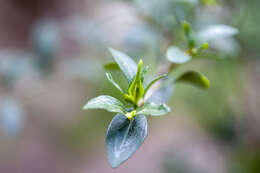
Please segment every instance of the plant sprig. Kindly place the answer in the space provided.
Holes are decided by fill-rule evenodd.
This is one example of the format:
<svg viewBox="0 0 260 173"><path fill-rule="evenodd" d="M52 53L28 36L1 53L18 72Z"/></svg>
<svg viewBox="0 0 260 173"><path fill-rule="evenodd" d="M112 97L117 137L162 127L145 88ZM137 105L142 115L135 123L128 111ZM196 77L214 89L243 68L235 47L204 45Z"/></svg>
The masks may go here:
<svg viewBox="0 0 260 173"><path fill-rule="evenodd" d="M201 43L187 22L183 22L182 24L187 43L187 49L183 51L183 50L175 46L170 46L166 53L166 58L170 61L169 67L164 70L165 73L155 78L144 88L143 84L148 66L143 67L143 59L139 60L138 64L130 57L124 53L111 48L108 49L112 55L115 62L109 63L103 67L107 70L120 70L124 75L128 82L128 89L126 93L117 82L113 78L111 74L107 72L106 76L109 82L119 90L124 100L131 105L130 107L113 97L106 95L102 95L92 99L83 107L84 110L89 109L104 109L108 111L117 113L115 117L112 120L108 128L106 138L106 145L109 161L112 168L116 168L134 154L137 149L141 146L147 135L147 121L146 116L163 116L171 111L170 107L165 104L172 93L168 92L172 90L173 84L186 83L191 84L201 89L205 89L209 88L210 83L206 76L198 72L189 70L175 78L167 77L170 72L174 70L176 65L184 64L190 61L204 50L208 49L208 43L204 41ZM235 32L228 32L229 36Z"/></svg>
<svg viewBox="0 0 260 173"><path fill-rule="evenodd" d="M123 73L128 81L128 91L126 94L123 90L114 80L110 73L106 73L107 78L120 92L125 101L131 104L130 108L120 101L114 97L105 95L99 96L90 100L82 109L104 109L110 112L116 112L117 114L113 119L110 124L107 133L106 141L107 145L107 150L111 166L114 168L118 167L121 163L128 159L140 146L143 142L147 134L147 121L145 116L149 115L154 116L159 116L164 115L170 112L171 108L164 103L160 104L148 101L144 101L144 97L147 92L151 89L153 84L167 76L167 74L161 75L153 80L144 88L142 78L144 78L142 71L143 63L142 59L140 59L137 66L131 58L125 54L114 49L109 48L110 51L118 65L120 69ZM191 79L184 76L182 76L177 79L179 81L187 79L187 80ZM137 69L133 76L133 69Z"/></svg>
<svg viewBox="0 0 260 173"><path fill-rule="evenodd" d="M116 112L117 114L111 122L107 132L107 136L106 140L107 144L107 149L111 166L114 168L118 167L121 163L128 159L140 146L143 142L147 134L147 121L145 115L157 116L164 115L170 112L170 108L165 104L158 104L150 102L140 103L141 100L143 100L145 94L151 87L154 83L163 78L167 75L162 75L156 78L149 83L145 89L143 83L145 71L142 67L143 67L143 63L142 59L139 60L138 65L127 55L114 49L110 48L111 53L118 66L125 76L128 81L128 92L124 93L123 89L116 83L110 73L106 73L107 79L119 90L123 97L125 101L131 104L130 108L128 107L117 99L111 96L104 95L91 99L82 109L104 109L110 112Z"/></svg>

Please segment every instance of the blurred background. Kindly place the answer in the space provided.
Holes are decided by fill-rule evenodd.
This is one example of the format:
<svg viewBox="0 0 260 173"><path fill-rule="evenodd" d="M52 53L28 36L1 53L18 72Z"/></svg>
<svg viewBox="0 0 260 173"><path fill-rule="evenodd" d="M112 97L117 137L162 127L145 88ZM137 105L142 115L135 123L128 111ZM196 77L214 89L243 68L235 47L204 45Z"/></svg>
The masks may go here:
<svg viewBox="0 0 260 173"><path fill-rule="evenodd" d="M0 173L7 173L126 173L260 173L260 61L260 24L260 0L117 0L0 0ZM184 71L193 69L204 73L211 80L211 86L206 92L188 85L180 84L170 91L173 95L168 102L173 111L167 116L148 118L149 134L141 148L125 163L115 170L110 168L105 148L105 140L106 130L114 114L99 110L82 111L81 107L91 98L103 94L109 94L118 98L120 93L106 80L102 65L113 60L107 49L112 47L125 52L137 60L142 57L145 63L149 65L148 79L158 73L157 64L168 63L164 55L168 45L182 45L184 38L180 23L183 19L190 22L196 32L210 25L217 24L225 24L238 28L239 34L234 37L220 38L213 39L205 56L181 67L172 74L172 78ZM124 86L125 80L120 72L112 71L114 79Z"/></svg>

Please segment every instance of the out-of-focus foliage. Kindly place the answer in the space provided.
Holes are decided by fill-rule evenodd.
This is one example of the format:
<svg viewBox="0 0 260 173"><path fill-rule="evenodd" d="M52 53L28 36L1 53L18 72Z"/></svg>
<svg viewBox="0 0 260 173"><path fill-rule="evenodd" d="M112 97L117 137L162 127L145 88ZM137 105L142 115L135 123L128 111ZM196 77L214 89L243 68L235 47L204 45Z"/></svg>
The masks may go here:
<svg viewBox="0 0 260 173"><path fill-rule="evenodd" d="M259 172L259 100L259 66L260 24L259 0L141 0L83 1L71 1L70 7L62 10L55 5L65 7L68 1L44 1L31 10L26 9L39 1L29 3L12 1L1 1L1 19L0 88L0 116L1 160L0 172L39 172L39 166L43 172L58 173L77 172L111 172L104 155L104 135L112 115L103 111L83 111L79 109L85 103L86 99L109 93L123 103L122 91L127 92L128 84L118 65L111 64L112 58L106 47L113 47L126 53L136 61L141 58L150 66L143 81L144 87L155 78L155 74L163 75L168 68L174 69L171 73L160 80L160 86L155 83L151 88L159 88L151 97L149 92L145 93L148 101L160 105L166 102L172 107L172 113L159 119L147 117L151 133L139 152L125 164L118 168L120 172L179 172L236 173L246 173ZM187 70L206 75L212 83L206 91L197 89L182 82L175 82L176 77L182 76ZM175 47L192 60L181 65L177 64L171 65L166 57L168 48ZM182 20L187 21L193 29L189 37L183 30ZM208 49L191 56L195 49L199 50L206 46L205 41L209 42ZM105 70L110 72L107 80L101 66L107 63ZM29 41L14 43L30 35ZM43 11L47 8L54 9L55 12ZM5 45L15 44L7 49ZM117 85L111 85L111 81L115 81ZM26 21L27 17L35 21ZM71 12L75 13L68 15L62 15ZM41 13L45 17L38 17ZM56 169L60 166L62 171ZM121 90L114 86L120 86Z"/></svg>
<svg viewBox="0 0 260 173"><path fill-rule="evenodd" d="M36 64L40 71L45 72L43 73L49 72L51 71L54 65L54 60L55 54L58 50L58 44L60 39L58 29L54 22L50 21L40 21L35 27L32 36L32 40L35 52L36 58Z"/></svg>
<svg viewBox="0 0 260 173"><path fill-rule="evenodd" d="M6 98L5 102L0 102L2 103L0 109L0 115L1 119L0 120L1 128L6 136L14 136L18 135L22 128L23 128L24 114L20 104L15 100L11 98L7 99Z"/></svg>

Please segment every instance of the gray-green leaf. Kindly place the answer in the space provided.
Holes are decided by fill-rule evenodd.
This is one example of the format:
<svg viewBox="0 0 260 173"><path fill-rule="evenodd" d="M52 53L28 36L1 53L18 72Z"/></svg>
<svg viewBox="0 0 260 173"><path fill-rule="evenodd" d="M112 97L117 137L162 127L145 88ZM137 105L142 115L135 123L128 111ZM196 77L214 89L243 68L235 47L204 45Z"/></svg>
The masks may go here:
<svg viewBox="0 0 260 173"><path fill-rule="evenodd" d="M111 74L110 73L106 73L106 76L109 81L123 94L124 94L123 90L121 88L114 80Z"/></svg>
<svg viewBox="0 0 260 173"><path fill-rule="evenodd" d="M186 72L180 76L174 81L179 82L184 82L189 83L193 85L202 89L206 89L209 88L210 84L210 82L205 75L202 74L198 72L192 71L188 71Z"/></svg>
<svg viewBox="0 0 260 173"><path fill-rule="evenodd" d="M215 25L209 26L204 29L197 34L199 35L197 35L199 39L205 41L209 41L215 39L225 38L230 37L235 35L239 33L238 29L235 28L227 25L219 24L220 25Z"/></svg>
<svg viewBox="0 0 260 173"><path fill-rule="evenodd" d="M165 104L157 104L152 102L148 102L146 103L139 109L139 111L138 109L136 114L141 114L145 115L158 116L164 115L170 112L171 109Z"/></svg>
<svg viewBox="0 0 260 173"><path fill-rule="evenodd" d="M172 46L168 48L166 54L167 59L171 62L173 63L180 64L188 62L191 58L191 56L185 52L179 49L179 48L175 46Z"/></svg>
<svg viewBox="0 0 260 173"><path fill-rule="evenodd" d="M134 154L136 150L140 147L147 135L147 121L145 116L143 115L139 115L130 120L124 115L120 114L117 114L112 120L108 128L106 139L106 146L110 164L112 168L115 168L125 161Z"/></svg>
<svg viewBox="0 0 260 173"><path fill-rule="evenodd" d="M126 113L124 104L120 102L120 101L113 97L105 95L100 95L102 96L99 96L90 100L83 108L84 110L89 109L104 109L110 112L115 112L124 114L125 113Z"/></svg>
<svg viewBox="0 0 260 173"><path fill-rule="evenodd" d="M121 52L111 48L109 48L109 50L111 53L114 59L118 65L119 67L126 77L129 83L131 83L131 82L135 76L137 70L137 66L135 62L127 55Z"/></svg>

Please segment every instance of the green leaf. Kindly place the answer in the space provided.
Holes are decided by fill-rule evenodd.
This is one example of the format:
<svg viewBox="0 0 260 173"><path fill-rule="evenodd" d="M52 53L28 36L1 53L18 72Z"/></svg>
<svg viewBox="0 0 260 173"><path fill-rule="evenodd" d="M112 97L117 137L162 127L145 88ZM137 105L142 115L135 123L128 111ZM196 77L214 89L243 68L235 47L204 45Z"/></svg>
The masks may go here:
<svg viewBox="0 0 260 173"><path fill-rule="evenodd" d="M109 63L104 64L104 69L107 70L120 70L120 69L117 63L113 62L109 62Z"/></svg>
<svg viewBox="0 0 260 173"><path fill-rule="evenodd" d="M123 94L124 94L123 90L121 88L113 79L112 75L110 73L106 73L106 76L109 81Z"/></svg>
<svg viewBox="0 0 260 173"><path fill-rule="evenodd" d="M83 108L84 110L89 109L104 109L110 112L125 113L126 113L124 104L120 102L120 101L113 97L105 95L100 95L102 96L99 96L90 100Z"/></svg>
<svg viewBox="0 0 260 173"><path fill-rule="evenodd" d="M139 115L130 120L124 115L120 114L117 114L112 120L108 128L107 132L106 141L106 145L109 161L112 168L115 168L125 161L134 154L136 150L140 147L147 135L147 121L145 116L143 115Z"/></svg>
<svg viewBox="0 0 260 173"><path fill-rule="evenodd" d="M144 90L141 79L142 66L143 62L142 59L140 59L138 65L138 67L136 75L134 79L129 88L129 94L131 98L133 103L136 105L138 104L138 102L142 97L144 93Z"/></svg>
<svg viewBox="0 0 260 173"><path fill-rule="evenodd" d="M197 43L196 44L196 39L194 33L191 28L190 24L185 21L182 21L182 25L184 32L185 35L187 40L189 49L194 49Z"/></svg>
<svg viewBox="0 0 260 173"><path fill-rule="evenodd" d="M171 62L176 64L180 64L188 62L191 58L191 56L185 52L181 50L178 47L172 46L168 48L166 54L167 59Z"/></svg>
<svg viewBox="0 0 260 173"><path fill-rule="evenodd" d="M127 55L121 52L111 48L109 48L109 50L111 53L114 59L118 65L119 67L126 77L129 83L131 83L136 73L137 67L136 63Z"/></svg>
<svg viewBox="0 0 260 173"><path fill-rule="evenodd" d="M215 25L209 26L204 29L197 34L198 38L203 41L208 41L216 39L231 37L239 33L238 29L235 28L227 25L219 24L220 25Z"/></svg>
<svg viewBox="0 0 260 173"><path fill-rule="evenodd" d="M162 74L164 75L161 75L157 77L150 82L145 89L144 93L144 97L145 95L151 86L159 80L167 76L167 74Z"/></svg>
<svg viewBox="0 0 260 173"><path fill-rule="evenodd" d="M210 82L207 78L207 77L202 74L198 72L192 71L188 71L186 72L180 76L174 81L179 82L184 82L189 83L193 85L202 89L206 89L209 88L210 84Z"/></svg>
<svg viewBox="0 0 260 173"><path fill-rule="evenodd" d="M191 32L191 28L189 23L185 21L182 21L182 27L186 36L188 36L190 33Z"/></svg>
<svg viewBox="0 0 260 173"><path fill-rule="evenodd" d="M152 102L148 102L146 103L139 109L138 109L136 114L141 114L146 115L157 116L164 115L170 112L171 109L165 104L157 104Z"/></svg>

